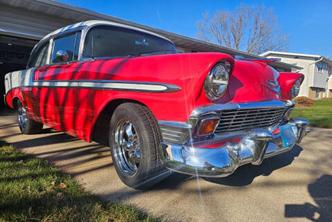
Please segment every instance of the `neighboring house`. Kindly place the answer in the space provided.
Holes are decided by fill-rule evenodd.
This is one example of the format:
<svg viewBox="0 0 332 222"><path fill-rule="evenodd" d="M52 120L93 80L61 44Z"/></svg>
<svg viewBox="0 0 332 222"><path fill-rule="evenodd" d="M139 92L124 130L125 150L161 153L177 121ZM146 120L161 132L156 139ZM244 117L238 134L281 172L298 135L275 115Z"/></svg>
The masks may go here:
<svg viewBox="0 0 332 222"><path fill-rule="evenodd" d="M269 58L280 58L282 63L283 62L298 66L302 68L301 70L293 70L304 74L305 78L303 82L301 87L299 96L306 96L310 98L321 98L332 97L332 60L326 57L320 55L316 55L295 53L283 52L272 51L268 51L260 55Z"/></svg>

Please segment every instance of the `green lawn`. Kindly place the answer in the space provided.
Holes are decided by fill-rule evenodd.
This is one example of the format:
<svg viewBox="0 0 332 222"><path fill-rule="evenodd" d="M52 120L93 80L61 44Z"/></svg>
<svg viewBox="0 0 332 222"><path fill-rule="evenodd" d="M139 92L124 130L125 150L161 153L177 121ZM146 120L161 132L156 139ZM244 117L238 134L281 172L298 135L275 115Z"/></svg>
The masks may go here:
<svg viewBox="0 0 332 222"><path fill-rule="evenodd" d="M139 210L132 207L111 203L104 202L82 189L78 183L68 175L62 173L46 161L16 151L12 146L0 145L0 222L5 221L65 221L63 222L78 221L156 221L157 219L151 217Z"/></svg>
<svg viewBox="0 0 332 222"><path fill-rule="evenodd" d="M323 100L319 100L315 101L314 105L309 107L297 107L293 110L292 115L292 117L302 117L306 118L310 121L310 125L312 126L326 128L332 128L332 99L321 99Z"/></svg>

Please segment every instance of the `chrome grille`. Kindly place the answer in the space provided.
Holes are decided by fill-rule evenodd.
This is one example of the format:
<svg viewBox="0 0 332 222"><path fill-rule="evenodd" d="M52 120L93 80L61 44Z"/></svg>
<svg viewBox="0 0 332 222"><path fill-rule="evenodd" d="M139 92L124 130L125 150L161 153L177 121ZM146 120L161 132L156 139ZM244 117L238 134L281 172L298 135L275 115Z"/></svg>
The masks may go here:
<svg viewBox="0 0 332 222"><path fill-rule="evenodd" d="M285 107L280 107L276 108L264 108L242 109L238 109L224 110L220 112L220 122L215 132L215 133L219 133L235 131L250 129L255 128L263 128L275 125L281 122L286 109Z"/></svg>

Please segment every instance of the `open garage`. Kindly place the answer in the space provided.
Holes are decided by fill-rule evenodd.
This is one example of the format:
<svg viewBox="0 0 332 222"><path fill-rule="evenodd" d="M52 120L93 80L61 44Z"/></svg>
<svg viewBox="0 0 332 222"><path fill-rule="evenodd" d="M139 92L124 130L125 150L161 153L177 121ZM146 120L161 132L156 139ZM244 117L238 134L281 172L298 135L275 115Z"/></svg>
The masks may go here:
<svg viewBox="0 0 332 222"><path fill-rule="evenodd" d="M58 17L43 13L39 13L38 11L48 11L44 9L51 8L45 5L43 9L42 5L37 7L32 5L39 3L38 2L20 1L0 1L0 84L0 92L2 96L5 90L4 87L4 75L9 72L17 70L24 69L28 61L31 50L41 37L51 31L64 25L72 23L72 20L61 19ZM4 100L2 98L0 104L0 110L4 108Z"/></svg>
<svg viewBox="0 0 332 222"><path fill-rule="evenodd" d="M0 91L3 96L5 91L3 81L4 83L4 75L9 72L17 70L24 69L28 60L30 52L36 41L28 39L15 37L11 36L1 35L0 38L0 83L1 81L0 87ZM4 107L4 101L2 98L0 102L0 108Z"/></svg>

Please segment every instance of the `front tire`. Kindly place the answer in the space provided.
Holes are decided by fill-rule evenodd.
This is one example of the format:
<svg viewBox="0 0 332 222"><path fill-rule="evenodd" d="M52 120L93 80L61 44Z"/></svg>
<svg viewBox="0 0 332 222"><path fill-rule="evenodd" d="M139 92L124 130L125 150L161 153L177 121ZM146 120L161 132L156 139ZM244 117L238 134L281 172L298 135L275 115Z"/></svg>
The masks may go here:
<svg viewBox="0 0 332 222"><path fill-rule="evenodd" d="M43 124L35 121L28 116L26 109L19 100L16 105L17 107L17 120L21 133L26 134L36 134L41 132L43 128Z"/></svg>
<svg viewBox="0 0 332 222"><path fill-rule="evenodd" d="M116 170L122 182L131 187L137 189L146 189L159 182L170 174L170 172L164 168L161 162L161 136L157 122L151 112L144 106L134 103L124 103L117 107L112 116L110 123L110 130L109 141L112 151L113 162Z"/></svg>

